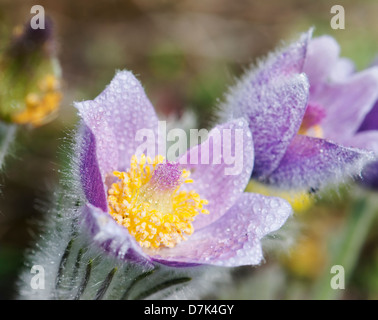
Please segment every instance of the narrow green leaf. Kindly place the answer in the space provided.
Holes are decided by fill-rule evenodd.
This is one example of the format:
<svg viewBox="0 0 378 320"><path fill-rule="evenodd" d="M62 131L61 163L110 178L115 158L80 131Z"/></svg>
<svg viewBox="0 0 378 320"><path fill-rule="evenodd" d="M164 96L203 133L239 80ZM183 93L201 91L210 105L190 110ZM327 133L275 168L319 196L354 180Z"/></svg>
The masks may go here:
<svg viewBox="0 0 378 320"><path fill-rule="evenodd" d="M80 248L77 255L73 270L71 278L71 284L74 285L75 285L76 281L77 281L77 277L80 266L82 256L84 252L84 249L82 248Z"/></svg>
<svg viewBox="0 0 378 320"><path fill-rule="evenodd" d="M121 300L127 300L129 297L130 293L135 286L137 284L141 281L154 273L157 269L155 267L155 269L145 272L136 277L132 282L128 288L127 288L122 297Z"/></svg>
<svg viewBox="0 0 378 320"><path fill-rule="evenodd" d="M106 278L102 283L95 296L94 300L101 300L105 294L117 270L117 269L115 266L109 273Z"/></svg>
<svg viewBox="0 0 378 320"><path fill-rule="evenodd" d="M92 259L88 262L83 279L80 285L79 286L76 296L75 295L74 300L76 300L80 299L86 288L89 281L89 280L91 273L93 260Z"/></svg>
<svg viewBox="0 0 378 320"><path fill-rule="evenodd" d="M375 200L376 195L367 195L354 201L348 215L345 227L337 239L338 245L333 253L328 267L323 276L318 282L314 289L313 298L317 300L332 300L340 298L344 290L338 289L331 288L331 280L334 274L330 273L331 267L335 265L342 266L345 272L344 277L345 283L345 287L347 290L348 281L352 275L369 231L373 220L377 213L376 198Z"/></svg>
<svg viewBox="0 0 378 320"><path fill-rule="evenodd" d="M144 299L149 296L163 290L176 285L185 283L191 281L191 278L189 277L181 277L183 278L171 279L166 281L160 284L159 284L152 288L141 293L134 298L136 300L140 300Z"/></svg>
<svg viewBox="0 0 378 320"><path fill-rule="evenodd" d="M73 244L74 239L71 239L68 243L62 256L59 266L55 284L56 284L55 287L56 289L60 286L62 279L64 269Z"/></svg>

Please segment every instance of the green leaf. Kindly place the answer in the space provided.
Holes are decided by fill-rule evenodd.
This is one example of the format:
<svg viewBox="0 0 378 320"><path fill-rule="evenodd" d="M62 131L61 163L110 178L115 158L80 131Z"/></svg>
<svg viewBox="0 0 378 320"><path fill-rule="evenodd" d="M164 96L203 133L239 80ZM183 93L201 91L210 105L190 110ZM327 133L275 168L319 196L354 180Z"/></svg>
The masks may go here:
<svg viewBox="0 0 378 320"><path fill-rule="evenodd" d="M330 300L339 299L344 291L340 289L333 289L330 284L331 280L334 275L330 272L332 267L336 265L342 266L345 272L344 276L345 282L345 288L347 288L349 280L356 266L357 262L375 216L377 214L376 195L365 194L365 195L359 198L355 199L348 214L347 220L345 226L340 234L336 235L335 249L331 252L332 254L329 265L324 274L314 289L313 298L317 300Z"/></svg>

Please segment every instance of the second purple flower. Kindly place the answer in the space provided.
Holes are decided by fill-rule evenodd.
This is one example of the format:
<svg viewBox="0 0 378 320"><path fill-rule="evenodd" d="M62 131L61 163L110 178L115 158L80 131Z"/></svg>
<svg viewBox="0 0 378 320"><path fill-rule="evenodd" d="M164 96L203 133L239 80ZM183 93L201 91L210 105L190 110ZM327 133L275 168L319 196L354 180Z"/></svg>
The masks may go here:
<svg viewBox="0 0 378 320"><path fill-rule="evenodd" d="M364 117L371 109L378 95L378 69L373 68L351 75L351 66L349 61L338 58L339 48L335 41L329 37L316 38L311 40L311 31L302 35L299 40L272 54L256 68L251 68L230 92L224 104L225 119L244 117L248 122L254 138L255 154L255 165L252 177L262 182L286 189L295 190L315 190L330 184L337 184L359 175L365 166L374 160L372 132L355 134Z"/></svg>

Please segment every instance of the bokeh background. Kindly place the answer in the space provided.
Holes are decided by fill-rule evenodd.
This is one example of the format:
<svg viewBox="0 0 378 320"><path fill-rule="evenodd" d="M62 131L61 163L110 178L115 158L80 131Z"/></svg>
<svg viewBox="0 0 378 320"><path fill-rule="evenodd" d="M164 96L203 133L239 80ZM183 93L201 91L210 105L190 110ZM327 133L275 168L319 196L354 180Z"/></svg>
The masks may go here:
<svg viewBox="0 0 378 320"><path fill-rule="evenodd" d="M38 220L43 217L44 208L49 205L49 198L59 180L59 173L67 155L65 151L66 138L78 122L72 101L92 99L102 91L118 69L130 69L136 74L146 89L147 94L161 116L179 120L183 116L189 124L202 128L210 125L217 104L228 87L252 63L285 41L293 40L299 33L315 27L315 35L330 34L340 43L342 56L353 59L359 69L366 68L378 54L378 2L374 0L324 1L288 0L284 1L222 0L106 0L48 0L41 1L0 0L0 50L4 49L14 28L31 18L30 8L36 4L42 5L53 21L58 53L63 75L63 103L57 119L47 125L33 130L27 129L19 130L17 138L0 179L0 299L14 299L16 295L15 281L23 262L24 250L39 233ZM353 207L350 199L354 189L341 192L335 197L326 197L296 215L300 224L305 226L298 236L300 247L289 254L267 254L265 263L257 268L247 267L235 269L232 274L233 286L208 296L215 299L310 299L320 297L311 291L326 281L324 277L332 255L332 236L345 237L355 234L348 216ZM378 250L377 213L366 221L359 240L360 245L352 260L352 270L346 289L339 292L331 292L330 297L340 299L378 299ZM336 3L345 6L346 30L334 30L330 27L331 7Z"/></svg>

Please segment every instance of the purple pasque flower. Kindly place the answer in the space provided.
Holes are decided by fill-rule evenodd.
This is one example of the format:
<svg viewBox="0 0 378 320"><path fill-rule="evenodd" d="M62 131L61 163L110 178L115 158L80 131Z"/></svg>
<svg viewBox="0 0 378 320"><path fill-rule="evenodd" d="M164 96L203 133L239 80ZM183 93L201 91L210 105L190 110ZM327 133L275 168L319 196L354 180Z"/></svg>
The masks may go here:
<svg viewBox="0 0 378 320"><path fill-rule="evenodd" d="M83 212L84 222L94 241L107 251L121 259L153 261L168 265L183 266L194 264L205 264L225 266L254 265L260 263L262 259L261 237L280 228L291 213L291 207L284 199L243 192L249 180L252 171L254 158L252 136L245 119L236 119L217 126L210 131L207 140L190 149L175 162L168 162L154 152L151 158L136 154L141 144L136 137L141 130L157 138L158 132L158 118L140 83L130 72L120 71L104 91L94 100L75 103L81 118L81 139L78 145L80 178L86 201ZM242 169L237 174L224 175L227 165L223 152L225 147L222 133L227 131L232 138L240 131L239 139L234 139L233 150L242 150L237 156L244 159ZM207 149L211 158L216 159L215 150L220 150L223 156L207 163L192 160L198 157ZM159 150L158 143L151 139L147 144L149 150Z"/></svg>
<svg viewBox="0 0 378 320"><path fill-rule="evenodd" d="M372 149L378 156L378 99L373 107L367 115L358 130L353 140L353 144ZM362 173L362 183L368 187L375 189L378 189L378 160L365 167Z"/></svg>
<svg viewBox="0 0 378 320"><path fill-rule="evenodd" d="M340 117L350 128L355 127L355 116L366 113L375 98L373 92L377 82L376 71L369 71L355 76L346 84L332 85L328 83L329 76L336 78L349 71L342 64L350 65L343 59L333 70L330 57L333 53L325 49L314 52L313 40L311 40L312 30L301 36L299 40L270 55L255 68L247 72L237 84L229 92L223 105L224 117L228 119L244 117L248 122L254 138L255 163L252 177L263 182L287 189L317 189L330 183L338 183L351 176L360 174L364 165L372 160L372 153L335 141L332 136L328 136L328 132L338 132L337 113L343 113ZM363 111L355 110L362 104ZM311 55L321 60L311 59Z"/></svg>
<svg viewBox="0 0 378 320"><path fill-rule="evenodd" d="M311 106L316 105L324 111L324 118L319 120L317 125L321 127L323 137L345 146L354 147L373 151L377 157L378 151L378 66L373 66L360 72L355 72L355 67L352 61L346 58L339 57L340 48L335 39L329 36L322 36L312 40L309 44L304 70L308 77L310 84L310 90L308 107L305 114L305 119ZM362 182L373 187L378 187L378 162L373 162L365 167L362 172Z"/></svg>

